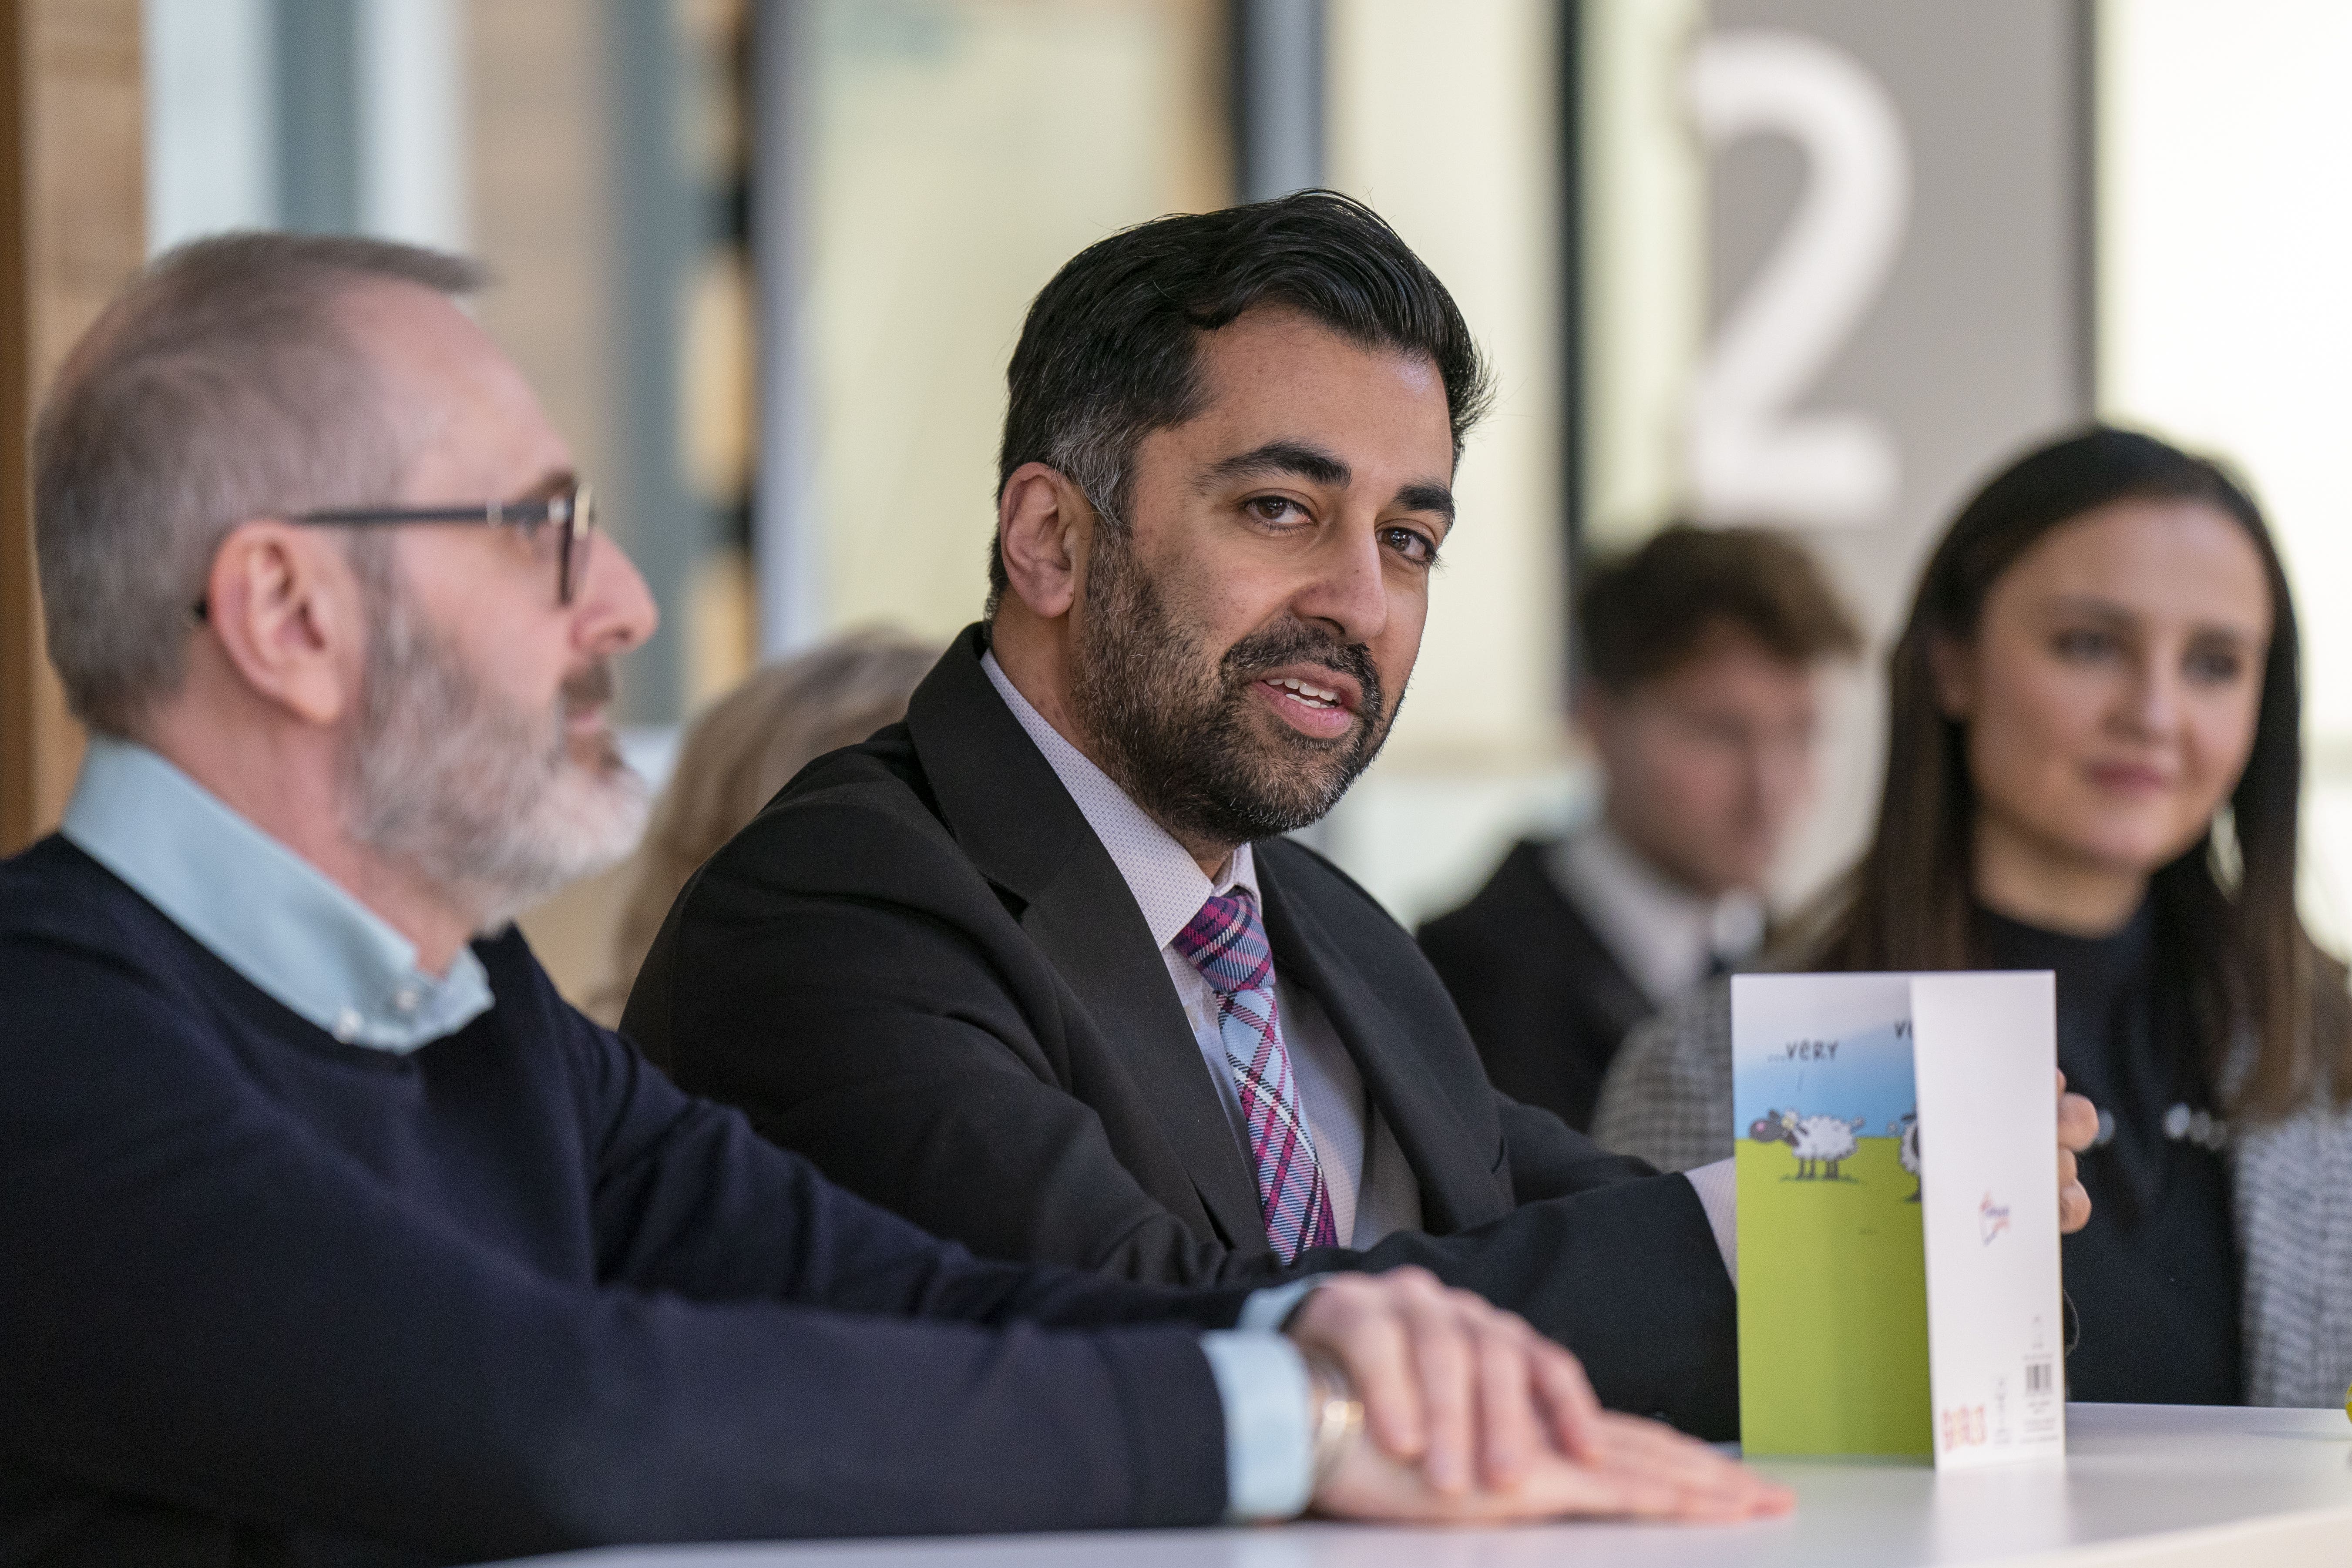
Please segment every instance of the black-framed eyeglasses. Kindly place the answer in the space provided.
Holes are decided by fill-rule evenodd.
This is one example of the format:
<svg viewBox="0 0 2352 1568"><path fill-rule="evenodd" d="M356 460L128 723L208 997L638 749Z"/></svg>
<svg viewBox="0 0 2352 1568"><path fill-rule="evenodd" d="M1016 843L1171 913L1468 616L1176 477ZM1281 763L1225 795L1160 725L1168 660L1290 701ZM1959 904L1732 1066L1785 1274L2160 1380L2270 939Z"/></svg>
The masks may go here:
<svg viewBox="0 0 2352 1568"><path fill-rule="evenodd" d="M475 524L519 527L530 537L542 525L562 529L557 565L559 605L570 606L584 568L585 558L595 524L593 487L586 479L571 477L541 500L443 507L337 510L294 514L285 520L307 525L359 526L414 524ZM195 621L208 619L208 600L200 597L192 607Z"/></svg>
<svg viewBox="0 0 2352 1568"><path fill-rule="evenodd" d="M529 538L542 525L562 529L558 561L559 605L571 605L583 569L595 522L593 487L586 479L572 476L546 497L531 500L437 507L331 510L293 515L289 521L308 525L358 526L419 524L476 524L522 528Z"/></svg>

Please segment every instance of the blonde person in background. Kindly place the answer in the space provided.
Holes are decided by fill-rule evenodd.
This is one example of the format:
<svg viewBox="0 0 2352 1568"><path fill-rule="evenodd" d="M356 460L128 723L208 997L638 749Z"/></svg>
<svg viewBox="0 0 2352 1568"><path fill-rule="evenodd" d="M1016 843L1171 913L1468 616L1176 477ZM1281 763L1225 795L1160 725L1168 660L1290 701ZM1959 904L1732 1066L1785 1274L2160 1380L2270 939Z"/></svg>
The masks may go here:
<svg viewBox="0 0 2352 1568"><path fill-rule="evenodd" d="M615 931L611 974L592 997L591 1015L609 1026L617 1024L631 986L668 910L696 869L749 822L793 776L815 757L858 742L904 718L909 695L938 658L939 647L888 630L867 628L757 669L692 722L634 862L627 897Z"/></svg>
<svg viewBox="0 0 2352 1568"><path fill-rule="evenodd" d="M2295 609L2267 528L2253 500L2216 465L2143 435L2097 427L2022 457L1969 501L1935 552L1890 664L1888 771L1874 840L1846 882L1780 948L1779 966L1814 971L2047 970L2055 973L2058 1064L2100 1111L2097 1138L2080 1163L2095 1212L2064 1243L2065 1284L2081 1327L2068 1361L2069 1397L2095 1402L2308 1405L2339 1403L2352 1370L2352 1025L2344 965L2315 945L2296 913L2302 710ZM1604 1146L1676 1170L1728 1155L1733 1140L1727 987L1719 982L1644 1026L1625 1044L1604 1086L1594 1134ZM1920 1139L1932 1172L1936 1131Z"/></svg>

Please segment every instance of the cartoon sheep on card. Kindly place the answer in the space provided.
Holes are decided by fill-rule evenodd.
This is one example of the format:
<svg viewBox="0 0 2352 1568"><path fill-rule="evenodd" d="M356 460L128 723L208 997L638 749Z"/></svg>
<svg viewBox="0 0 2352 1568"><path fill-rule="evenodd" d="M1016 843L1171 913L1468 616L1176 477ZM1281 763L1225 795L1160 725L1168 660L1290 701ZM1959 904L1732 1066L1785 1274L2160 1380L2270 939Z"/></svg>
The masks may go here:
<svg viewBox="0 0 2352 1568"><path fill-rule="evenodd" d="M1898 1157L1901 1167L1917 1182L1920 1174L1919 1131L1916 1115L1916 1111L1906 1113L1887 1127L1888 1135L1899 1138ZM1915 1191L1906 1201L1915 1203L1921 1201L1921 1189L1915 1187Z"/></svg>
<svg viewBox="0 0 2352 1568"><path fill-rule="evenodd" d="M1855 1154L1858 1131L1865 1119L1844 1120L1823 1114L1804 1115L1793 1110L1769 1110L1749 1128L1750 1138L1761 1142L1783 1142L1790 1144L1799 1167L1796 1180L1840 1180L1840 1164Z"/></svg>

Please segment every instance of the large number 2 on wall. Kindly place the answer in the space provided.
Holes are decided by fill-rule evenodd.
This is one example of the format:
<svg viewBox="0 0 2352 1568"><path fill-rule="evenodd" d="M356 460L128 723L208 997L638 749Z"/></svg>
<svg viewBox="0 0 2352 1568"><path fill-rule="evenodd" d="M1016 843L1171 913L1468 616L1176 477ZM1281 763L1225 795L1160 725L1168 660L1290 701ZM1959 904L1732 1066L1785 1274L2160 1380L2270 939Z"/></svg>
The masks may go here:
<svg viewBox="0 0 2352 1568"><path fill-rule="evenodd" d="M1885 422L1860 412L1801 411L1796 406L1874 302L1897 254L1908 217L1911 165L1900 119L1885 91L1853 57L1819 40L1776 28L1707 34L1688 66L1687 98L1708 155L1748 137L1775 133L1793 141L1807 161L1806 184L1781 237L1728 311L1697 373L1687 409L1687 475L1696 512L1708 521L1861 527L1885 520L1899 486L1901 459Z"/></svg>

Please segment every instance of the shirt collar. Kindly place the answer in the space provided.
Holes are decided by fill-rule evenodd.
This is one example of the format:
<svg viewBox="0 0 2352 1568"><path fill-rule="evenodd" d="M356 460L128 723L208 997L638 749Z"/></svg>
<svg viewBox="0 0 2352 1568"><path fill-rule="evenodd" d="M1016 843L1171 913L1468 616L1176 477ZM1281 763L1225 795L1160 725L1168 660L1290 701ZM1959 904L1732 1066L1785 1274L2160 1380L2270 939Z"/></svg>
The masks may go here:
<svg viewBox="0 0 2352 1568"><path fill-rule="evenodd" d="M1022 727L1045 757L1110 856L1137 901L1156 944L1165 947L1193 918L1211 896L1244 887L1263 907L1249 844L1237 847L1219 879L1205 876L1189 852L1034 709L1006 677L992 651L982 654L982 666Z"/></svg>
<svg viewBox="0 0 2352 1568"><path fill-rule="evenodd" d="M402 1054L457 1031L493 1005L486 973L471 948L460 948L446 977L437 980L417 968L415 945L310 863L250 823L155 752L120 738L93 736L60 832L247 981L340 1041Z"/></svg>
<svg viewBox="0 0 2352 1568"><path fill-rule="evenodd" d="M1736 962L1749 956L1760 942L1767 923L1764 903L1754 892L1735 891L1712 899L1690 891L1659 871L1601 820L1569 837L1558 846L1550 860L1554 879L1646 994L1662 1005L1706 976L1715 961Z"/></svg>

